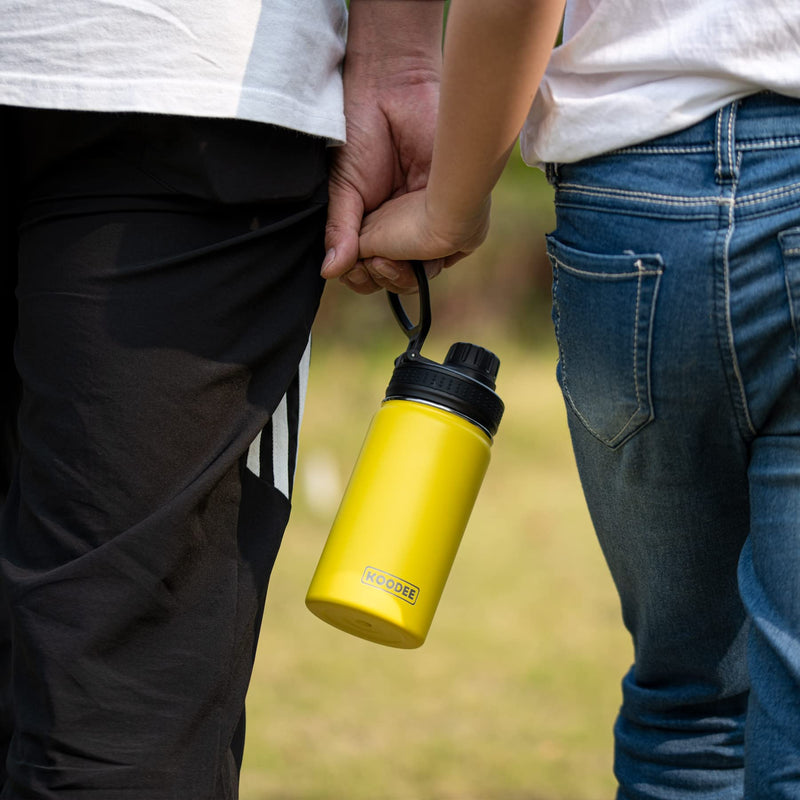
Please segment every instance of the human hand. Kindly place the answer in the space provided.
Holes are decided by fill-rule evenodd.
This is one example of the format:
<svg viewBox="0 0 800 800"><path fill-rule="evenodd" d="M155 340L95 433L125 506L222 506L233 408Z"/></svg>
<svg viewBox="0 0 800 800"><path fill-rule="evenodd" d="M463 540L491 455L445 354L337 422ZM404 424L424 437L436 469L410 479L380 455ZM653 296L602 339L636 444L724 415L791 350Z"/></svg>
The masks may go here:
<svg viewBox="0 0 800 800"><path fill-rule="evenodd" d="M469 219L449 220L430 207L430 199L427 190L417 190L387 201L364 219L359 240L359 253L363 263L370 269L377 269L376 265L388 259L395 262L403 260L419 260L428 265L434 265L436 271L450 266L475 250L485 239L489 229L490 207L490 196L486 199Z"/></svg>
<svg viewBox="0 0 800 800"><path fill-rule="evenodd" d="M374 258L365 263L359 256L359 234L364 216L389 199L425 188L431 163L440 80L442 4L428 0L352 0L351 5L350 29L344 75L348 143L334 153L329 186L329 207L326 234L326 257L322 270L323 278L338 278L357 293L367 294L384 288L401 294L416 290L416 279L407 259ZM442 268L436 261L426 265L426 271L431 278Z"/></svg>

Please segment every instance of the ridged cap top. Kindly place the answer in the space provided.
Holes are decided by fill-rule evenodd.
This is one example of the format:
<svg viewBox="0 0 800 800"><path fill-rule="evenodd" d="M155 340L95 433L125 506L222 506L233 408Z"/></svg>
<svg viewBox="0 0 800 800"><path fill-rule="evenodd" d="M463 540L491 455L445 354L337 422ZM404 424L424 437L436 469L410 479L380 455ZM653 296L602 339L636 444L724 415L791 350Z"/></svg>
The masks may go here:
<svg viewBox="0 0 800 800"><path fill-rule="evenodd" d="M451 345L443 365L448 366L474 378L494 390L500 363L499 358L492 352L482 347L469 343L459 342Z"/></svg>

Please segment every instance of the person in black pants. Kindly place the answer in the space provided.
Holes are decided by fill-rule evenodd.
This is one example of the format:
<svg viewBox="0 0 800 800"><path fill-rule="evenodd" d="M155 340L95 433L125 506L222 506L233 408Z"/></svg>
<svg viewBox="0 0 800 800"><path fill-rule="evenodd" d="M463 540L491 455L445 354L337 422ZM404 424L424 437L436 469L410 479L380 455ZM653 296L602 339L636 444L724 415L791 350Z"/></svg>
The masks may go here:
<svg viewBox="0 0 800 800"><path fill-rule="evenodd" d="M0 322L2 515L0 519L0 797L72 800L234 800L244 742L244 705L271 570L288 517L312 325L323 286L329 147L345 139L340 65L346 16L344 0L313 0L314 12L286 0L265 3L260 16L228 16L223 3L177 0L135 8L87 0L67 0L55 10L31 3L0 17ZM396 154L399 139L422 177L430 154L430 125L420 125L420 103L414 115L399 115L423 85L434 111L443 3L352 0L350 15L371 14L370 24L347 43L359 54L379 46L409 58L384 63L385 80L347 123L380 118L371 140L383 144L381 164L355 179L352 191L377 203L398 188L380 181L410 169ZM420 30L437 47L433 68L417 81L413 42ZM230 54L255 36L246 69ZM155 46L165 27L175 52ZM391 92L394 105L376 112L379 96ZM279 65L300 60L306 67L280 71ZM26 36L38 45L17 53ZM242 37L230 32L249 21ZM51 11L63 24L49 25ZM299 39L286 38L293 24Z"/></svg>

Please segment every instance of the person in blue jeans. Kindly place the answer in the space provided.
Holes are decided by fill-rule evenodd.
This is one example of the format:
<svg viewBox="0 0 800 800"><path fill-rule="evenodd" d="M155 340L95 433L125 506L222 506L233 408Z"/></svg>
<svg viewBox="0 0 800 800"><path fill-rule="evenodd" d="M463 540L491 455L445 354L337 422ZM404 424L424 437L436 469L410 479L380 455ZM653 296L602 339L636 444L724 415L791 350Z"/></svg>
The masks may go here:
<svg viewBox="0 0 800 800"><path fill-rule="evenodd" d="M559 349L558 373L586 502L621 599L624 621L633 639L636 660L623 681L623 702L615 728L615 767L619 800L800 799L800 202L800 5L766 0L754 15L744 0L640 0L567 0L562 43L550 52L562 18L559 0L504 1L452 0L445 43L442 91L429 181L421 191L401 194L361 220L344 189L331 195L325 276L340 276L360 291L408 287L407 259L423 259L432 273L477 248L487 232L490 194L520 128L523 157L546 170L555 190L557 228L546 240L553 271L553 318Z"/></svg>

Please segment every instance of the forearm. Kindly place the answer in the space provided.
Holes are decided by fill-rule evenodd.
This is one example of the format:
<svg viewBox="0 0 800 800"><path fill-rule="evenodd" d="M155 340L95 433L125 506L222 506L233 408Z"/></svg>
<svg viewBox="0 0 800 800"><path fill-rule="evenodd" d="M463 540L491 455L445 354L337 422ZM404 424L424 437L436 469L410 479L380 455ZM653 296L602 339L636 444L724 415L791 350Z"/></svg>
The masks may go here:
<svg viewBox="0 0 800 800"><path fill-rule="evenodd" d="M426 202L430 218L443 230L458 226L483 213L493 187L498 180L527 114L544 72L559 28L563 9L563 0L452 0L448 18L437 130Z"/></svg>
<svg viewBox="0 0 800 800"><path fill-rule="evenodd" d="M442 56L443 0L352 0L344 72L345 111L347 122L347 145L335 151L331 172L325 260L321 273L327 278L348 275L358 291L375 289L379 284L358 265L358 238L364 214L373 210L392 197L425 186L431 163ZM399 279L413 284L413 273L409 269Z"/></svg>
<svg viewBox="0 0 800 800"><path fill-rule="evenodd" d="M418 71L434 70L437 78L441 60L441 48L444 0L350 0L349 23L345 73L356 69L378 85L387 80L396 80L398 75Z"/></svg>

